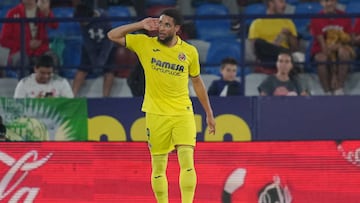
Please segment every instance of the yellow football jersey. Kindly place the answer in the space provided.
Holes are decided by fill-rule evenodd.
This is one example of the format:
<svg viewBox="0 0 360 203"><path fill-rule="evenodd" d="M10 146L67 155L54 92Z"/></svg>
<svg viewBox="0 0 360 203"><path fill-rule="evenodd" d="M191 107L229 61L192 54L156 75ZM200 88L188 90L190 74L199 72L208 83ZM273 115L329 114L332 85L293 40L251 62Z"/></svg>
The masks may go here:
<svg viewBox="0 0 360 203"><path fill-rule="evenodd" d="M136 53L144 69L145 77L145 94L142 107L142 111L155 114L164 115L180 115L188 113L193 113L192 103L189 97L189 91L188 87L189 77L194 77L200 75L200 66L198 53L195 47L178 38L176 46L168 47L158 42L157 37L152 37L142 34L126 34L126 47Z"/></svg>

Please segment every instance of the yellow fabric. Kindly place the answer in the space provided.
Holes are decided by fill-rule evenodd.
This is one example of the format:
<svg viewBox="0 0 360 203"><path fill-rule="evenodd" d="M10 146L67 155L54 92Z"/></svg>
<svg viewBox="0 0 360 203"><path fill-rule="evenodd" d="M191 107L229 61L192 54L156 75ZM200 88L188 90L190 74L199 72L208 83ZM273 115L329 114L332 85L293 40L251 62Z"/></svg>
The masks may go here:
<svg viewBox="0 0 360 203"><path fill-rule="evenodd" d="M193 114L189 114L174 116L161 115L146 113L145 120L146 118L146 126L148 138L148 143L151 154L166 154L174 150L176 145L188 145L195 146L196 142L196 132L195 119Z"/></svg>
<svg viewBox="0 0 360 203"><path fill-rule="evenodd" d="M172 47L168 47L158 42L157 37L149 37L143 34L126 34L126 47L133 51L137 54L142 65L143 66L146 78L146 86L144 100L142 110L149 113L164 115L175 115L192 114L193 112L192 103L189 97L189 93L188 86L189 76L194 77L200 74L199 56L195 47L181 40L179 37L176 45Z"/></svg>
<svg viewBox="0 0 360 203"><path fill-rule="evenodd" d="M151 183L153 191L158 203L168 203L168 183L166 173L167 164L168 160L168 156L169 155L166 154L162 155L153 155L152 158L152 166Z"/></svg>
<svg viewBox="0 0 360 203"><path fill-rule="evenodd" d="M277 37L280 32L285 28L289 29L293 36L297 36L297 31L295 26L292 20L290 19L263 19L259 18L259 19L254 20L251 25L250 25L248 38L253 39L260 38L267 41L267 42L272 43ZM281 44L282 47L289 48L289 44L285 39Z"/></svg>
<svg viewBox="0 0 360 203"><path fill-rule="evenodd" d="M180 172L179 181L181 193L182 201L182 203L192 203L194 198L195 190L197 182L197 178L195 169L194 164L194 151L193 147L189 146L179 146L177 149L178 159L180 167Z"/></svg>

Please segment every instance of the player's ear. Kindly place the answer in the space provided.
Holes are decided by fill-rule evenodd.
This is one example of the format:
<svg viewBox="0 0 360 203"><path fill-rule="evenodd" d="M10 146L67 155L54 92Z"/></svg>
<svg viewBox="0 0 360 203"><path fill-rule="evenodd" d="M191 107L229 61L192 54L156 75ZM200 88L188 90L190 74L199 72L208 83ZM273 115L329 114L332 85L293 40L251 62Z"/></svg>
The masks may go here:
<svg viewBox="0 0 360 203"><path fill-rule="evenodd" d="M181 26L179 25L175 25L176 34L177 33L179 33Z"/></svg>

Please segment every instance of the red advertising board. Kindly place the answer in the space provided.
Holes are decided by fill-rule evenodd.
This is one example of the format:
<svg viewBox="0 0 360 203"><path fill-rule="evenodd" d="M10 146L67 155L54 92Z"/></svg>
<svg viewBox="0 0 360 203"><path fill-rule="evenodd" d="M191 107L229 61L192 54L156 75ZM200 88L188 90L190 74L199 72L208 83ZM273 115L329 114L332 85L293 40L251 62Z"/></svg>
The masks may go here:
<svg viewBox="0 0 360 203"><path fill-rule="evenodd" d="M274 202L277 197L281 202L304 203L358 203L360 198L360 141L345 141L340 144L331 141L293 142L244 142L198 143L195 155L195 161L198 178L198 183L194 202L201 203L254 203L259 202L259 198L266 202ZM55 203L120 202L133 203L155 202L151 189L150 180L150 157L146 143L124 142L10 142L0 144L0 202L38 202ZM169 156L168 174L170 203L180 202L180 195L178 183L178 174L179 170L175 152ZM266 188L262 193L259 191Z"/></svg>

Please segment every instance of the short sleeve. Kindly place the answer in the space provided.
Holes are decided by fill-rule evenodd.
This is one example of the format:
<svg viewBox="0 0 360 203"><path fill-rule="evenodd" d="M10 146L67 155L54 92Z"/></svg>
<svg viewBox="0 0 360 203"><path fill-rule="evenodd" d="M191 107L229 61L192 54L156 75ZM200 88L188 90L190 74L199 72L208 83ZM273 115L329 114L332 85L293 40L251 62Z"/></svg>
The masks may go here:
<svg viewBox="0 0 360 203"><path fill-rule="evenodd" d="M199 56L198 52L195 47L194 47L192 55L192 59L191 63L189 67L189 74L191 77L195 77L199 75L200 75L200 69Z"/></svg>
<svg viewBox="0 0 360 203"><path fill-rule="evenodd" d="M132 51L136 52L144 48L144 41L149 37L143 34L127 34L125 37L126 44L126 48L127 48Z"/></svg>

